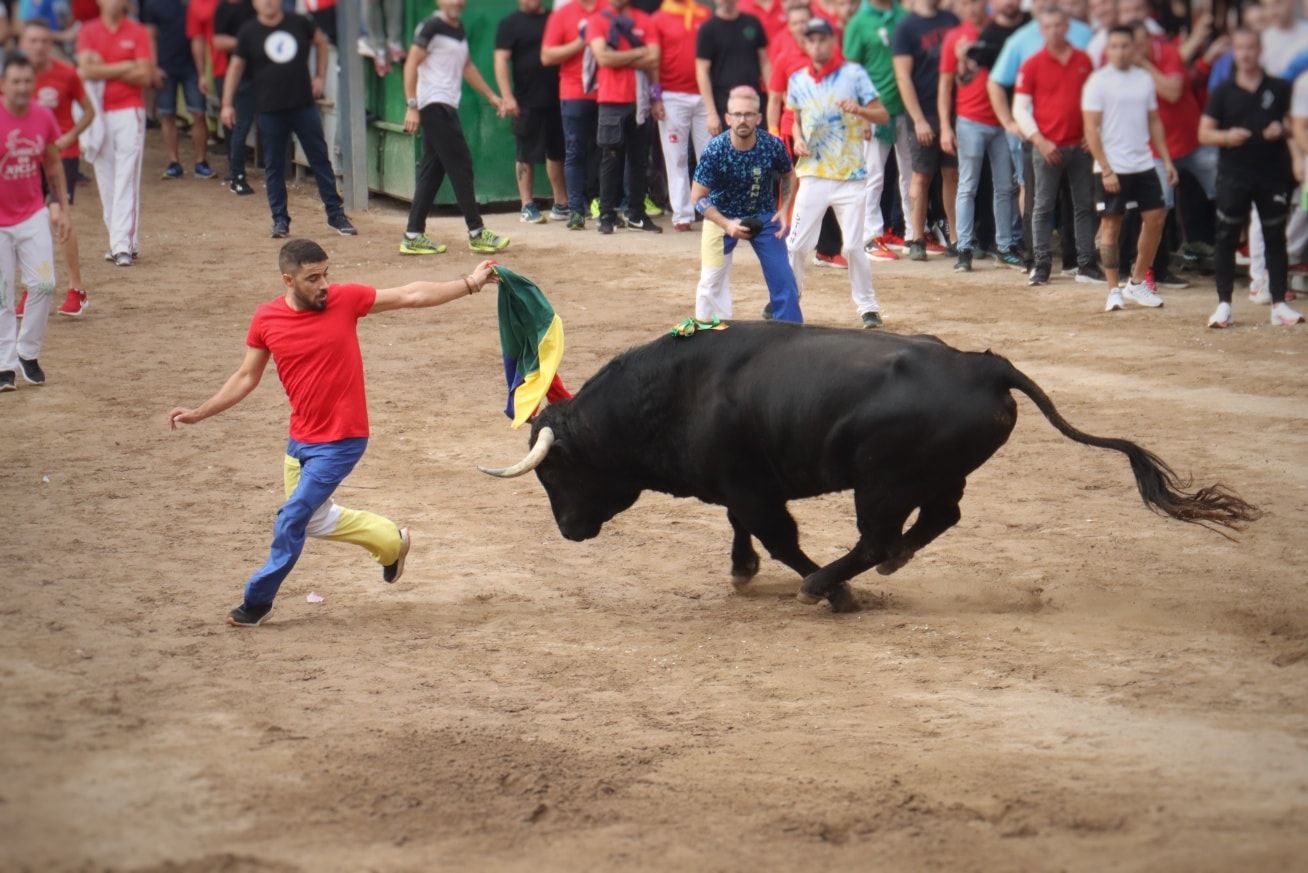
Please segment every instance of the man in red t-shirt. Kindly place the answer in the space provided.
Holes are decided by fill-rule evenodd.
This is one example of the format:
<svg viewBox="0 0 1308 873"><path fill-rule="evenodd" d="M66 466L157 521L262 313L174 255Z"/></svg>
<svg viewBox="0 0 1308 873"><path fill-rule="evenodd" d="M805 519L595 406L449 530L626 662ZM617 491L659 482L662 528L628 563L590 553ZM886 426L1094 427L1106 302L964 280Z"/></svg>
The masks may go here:
<svg viewBox="0 0 1308 873"><path fill-rule="evenodd" d="M598 111L596 142L600 149L600 234L612 234L617 227L661 233L662 229L645 212L651 127L649 122L652 89L658 87L660 58L659 36L648 15L632 7L629 0L610 0L610 8L590 15L586 23L586 42L597 66L594 79ZM625 194L626 215L618 215L624 191L624 179L627 183Z"/></svg>
<svg viewBox="0 0 1308 873"><path fill-rule="evenodd" d="M551 12L542 40L541 59L543 66L559 66L559 92L565 142L564 169L569 211L568 230L584 230L588 210L586 204L597 194L598 152L595 147L598 112L594 93L588 93L583 85L583 69L590 54L586 45L586 23L591 14L608 8L607 0L572 0Z"/></svg>
<svg viewBox="0 0 1308 873"><path fill-rule="evenodd" d="M85 24L79 33L76 48L79 74L100 92L99 104L103 114L103 135L94 154L87 154L94 167L109 241L108 258L119 266L131 266L139 252L139 218L141 166L145 140L144 87L161 84L154 61L153 42L144 26L126 17L126 0L100 0L101 17Z"/></svg>
<svg viewBox="0 0 1308 873"><path fill-rule="evenodd" d="M73 204L78 173L79 153L78 137L94 119L95 109L74 66L53 58L53 34L44 20L35 19L24 23L19 43L20 50L32 63L36 75L34 100L53 112L61 134L54 144L59 148L69 205ZM77 236L71 227L64 245L64 258L69 277L69 285L64 300L57 311L61 315L76 317L82 315L88 304L88 296L82 284ZM81 106L81 116L74 121L73 104Z"/></svg>
<svg viewBox="0 0 1308 873"><path fill-rule="evenodd" d="M226 623L235 626L257 626L268 615L279 587L299 559L306 535L361 545L383 566L383 581L391 583L400 579L410 544L409 532L380 515L336 506L331 495L362 457L368 441L369 429L362 360L356 325L361 317L394 309L437 306L468 295L497 280L491 261L484 261L464 279L438 283L422 281L381 291L365 285L328 283L328 255L313 240L297 239L284 244L278 257L285 293L257 309L247 332L245 357L240 367L213 396L196 409L176 407L167 414L170 427L202 421L239 403L257 387L271 357L291 405L290 435L284 466L286 501L277 514L269 559L246 583L243 603L231 611Z"/></svg>
<svg viewBox="0 0 1308 873"><path fill-rule="evenodd" d="M968 49L976 43L987 21L984 0L962 0L953 7L963 22L947 33L941 50L938 109L941 126L941 148L945 153L958 155L959 180L955 207L958 255L955 272L971 271L975 236L976 199L985 160L989 160L993 185L993 206L996 252L1001 263L1021 269L1024 263L1013 247L1012 231L1015 190L1011 156L1005 132L989 100L987 84L989 71L968 54Z"/></svg>
<svg viewBox="0 0 1308 873"><path fill-rule="evenodd" d="M658 122L672 214L674 231L685 232L692 230L695 212L690 196L691 187L688 146L693 148L697 163L709 139L707 109L698 89L695 68L696 36L700 27L710 14L707 8L691 0L666 0L660 10L650 16L660 47L659 85L652 93L652 114Z"/></svg>
<svg viewBox="0 0 1308 873"><path fill-rule="evenodd" d="M1022 64L1016 82L1013 115L1024 137L1033 143L1034 199L1032 218L1035 262L1029 276L1029 286L1047 285L1051 271L1050 241L1059 186L1066 176L1072 196L1078 268L1090 274L1097 272L1094 237L1093 160L1085 148L1081 96L1082 88L1094 70L1089 56L1067 42L1068 15L1059 8L1046 8L1039 15L1039 27L1047 45Z"/></svg>

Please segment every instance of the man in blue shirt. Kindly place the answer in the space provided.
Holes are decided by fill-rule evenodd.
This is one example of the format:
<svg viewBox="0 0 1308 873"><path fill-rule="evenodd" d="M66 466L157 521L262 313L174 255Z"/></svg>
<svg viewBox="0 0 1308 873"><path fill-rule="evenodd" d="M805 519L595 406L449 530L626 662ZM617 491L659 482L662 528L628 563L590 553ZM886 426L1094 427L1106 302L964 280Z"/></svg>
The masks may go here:
<svg viewBox="0 0 1308 873"><path fill-rule="evenodd" d="M725 117L731 128L710 141L696 167L691 197L704 218L701 249L702 267L696 294L696 319L731 318L732 304L729 282L733 251L741 240L749 240L760 262L770 298L763 317L802 324L797 288L784 240L796 185L795 171L781 139L757 128L762 120L758 93L747 85L730 91ZM778 181L782 201L777 204Z"/></svg>
<svg viewBox="0 0 1308 873"><path fill-rule="evenodd" d="M163 176L165 180L181 178L184 174L179 152L177 112L178 90L182 90L186 108L191 117L191 136L194 153L194 174L201 179L215 175L207 162L207 141L206 100L200 89L198 75L186 30L187 5L181 0L144 0L141 6L141 23L145 25L155 43L157 67L164 76L156 97L156 104L169 161Z"/></svg>

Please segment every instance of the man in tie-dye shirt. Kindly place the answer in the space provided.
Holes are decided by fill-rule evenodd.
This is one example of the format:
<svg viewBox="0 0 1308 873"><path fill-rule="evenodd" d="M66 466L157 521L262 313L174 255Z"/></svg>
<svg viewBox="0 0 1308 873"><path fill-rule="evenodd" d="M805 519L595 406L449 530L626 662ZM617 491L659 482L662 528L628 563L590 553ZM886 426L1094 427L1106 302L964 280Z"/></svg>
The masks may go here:
<svg viewBox="0 0 1308 873"><path fill-rule="evenodd" d="M791 75L787 89L787 105L796 114L793 133L797 175L800 182L788 245L791 268L802 294L804 269L816 246L823 216L829 207L836 213L844 242L843 254L848 262L852 297L864 327L881 327L880 308L873 289L870 265L861 248L865 235L866 188L865 139L869 123L887 123L889 116L863 67L838 58L834 30L827 21L814 17L805 29L804 47L811 64Z"/></svg>

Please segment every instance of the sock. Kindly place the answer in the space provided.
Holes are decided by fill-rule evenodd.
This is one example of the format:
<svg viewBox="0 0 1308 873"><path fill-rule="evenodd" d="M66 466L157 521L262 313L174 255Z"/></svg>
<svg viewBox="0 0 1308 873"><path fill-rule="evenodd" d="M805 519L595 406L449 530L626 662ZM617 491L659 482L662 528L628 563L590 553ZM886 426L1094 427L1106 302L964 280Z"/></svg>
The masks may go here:
<svg viewBox="0 0 1308 873"><path fill-rule="evenodd" d="M412 240L417 239L420 234L416 232L405 231L405 235L406 239Z"/></svg>

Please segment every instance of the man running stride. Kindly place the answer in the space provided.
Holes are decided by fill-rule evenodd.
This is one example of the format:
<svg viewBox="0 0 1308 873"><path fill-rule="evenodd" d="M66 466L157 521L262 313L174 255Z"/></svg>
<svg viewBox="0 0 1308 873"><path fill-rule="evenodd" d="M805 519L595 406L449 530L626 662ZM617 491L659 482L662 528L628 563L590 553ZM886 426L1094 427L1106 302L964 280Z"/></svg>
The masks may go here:
<svg viewBox="0 0 1308 873"><path fill-rule="evenodd" d="M483 261L468 277L446 282L417 282L383 290L356 284L328 284L328 254L314 241L299 239L284 244L278 260L286 292L256 310L246 337L246 354L240 367L214 395L197 408L175 407L168 415L170 427L197 423L237 404L256 388L271 356L293 409L283 474L287 500L277 514L269 560L247 580L242 604L229 612L229 626L256 627L268 616L278 589L299 558L307 536L362 545L383 568L383 582L392 583L400 579L410 544L409 532L380 515L335 505L331 495L363 456L369 432L362 359L357 336L357 319L393 309L434 307L474 293L496 280L491 261Z"/></svg>

